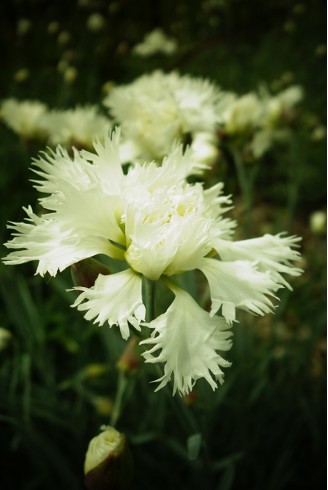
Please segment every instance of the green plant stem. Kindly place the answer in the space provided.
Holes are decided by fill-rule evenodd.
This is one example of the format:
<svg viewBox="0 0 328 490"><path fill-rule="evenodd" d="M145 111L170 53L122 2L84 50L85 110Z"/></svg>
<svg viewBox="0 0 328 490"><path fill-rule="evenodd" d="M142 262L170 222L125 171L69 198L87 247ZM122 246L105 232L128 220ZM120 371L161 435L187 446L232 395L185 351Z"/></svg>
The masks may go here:
<svg viewBox="0 0 328 490"><path fill-rule="evenodd" d="M123 402L129 383L129 376L125 372L120 370L119 372L118 379L117 389L110 421L110 426L115 426L117 423L121 414L123 406ZM148 279L144 278L144 300L146 308L146 321L149 322L154 319L155 309L155 282Z"/></svg>
<svg viewBox="0 0 328 490"><path fill-rule="evenodd" d="M146 278L144 278L144 287L145 299L144 297L145 302L146 312L146 322L151 322L155 317L155 281L150 280Z"/></svg>
<svg viewBox="0 0 328 490"><path fill-rule="evenodd" d="M124 394L125 394L127 386L128 386L128 377L124 372L120 371L119 370L118 383L115 399L112 412L110 421L110 425L114 427L115 427L121 414L122 410Z"/></svg>
<svg viewBox="0 0 328 490"><path fill-rule="evenodd" d="M242 160L241 152L235 149L230 150L236 171L238 181L245 209L244 229L247 236L250 232L251 224L252 198L253 184L253 179L250 179L248 175L244 164Z"/></svg>

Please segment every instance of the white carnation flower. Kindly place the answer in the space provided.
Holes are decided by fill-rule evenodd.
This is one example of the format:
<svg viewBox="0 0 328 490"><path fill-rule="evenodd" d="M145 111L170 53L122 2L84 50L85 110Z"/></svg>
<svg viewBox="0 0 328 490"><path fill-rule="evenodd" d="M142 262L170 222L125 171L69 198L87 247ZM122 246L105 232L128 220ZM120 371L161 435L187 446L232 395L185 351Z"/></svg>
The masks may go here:
<svg viewBox="0 0 328 490"><path fill-rule="evenodd" d="M85 106L78 106L72 109L62 110L51 110L43 119L43 126L47 134L49 143L52 145L72 146L92 148L93 141L97 138L103 137L111 128L111 123L107 117L101 114L96 106L89 105Z"/></svg>
<svg viewBox="0 0 328 490"><path fill-rule="evenodd" d="M263 106L262 125L266 127L274 127L279 121L282 116L290 111L303 99L304 95L304 91L302 87L297 85L295 85L288 88L273 96L263 89Z"/></svg>
<svg viewBox="0 0 328 490"><path fill-rule="evenodd" d="M109 108L111 114L122 127L126 158L133 162L139 159L160 160L171 151L172 145L176 142L185 140L200 132L212 134L216 131L220 116L218 108L224 96L217 87L206 80L185 75L181 76L175 72L165 74L160 71L156 71L151 74L142 76L130 84L114 87L104 100L104 104Z"/></svg>
<svg viewBox="0 0 328 490"><path fill-rule="evenodd" d="M304 92L301 86L294 85L273 96L262 86L260 92L262 107L262 111L259 123L259 127L252 140L250 148L255 158L259 158L276 142L283 142L288 141L290 134L283 118L289 118L294 108L303 98Z"/></svg>
<svg viewBox="0 0 328 490"><path fill-rule="evenodd" d="M258 96L254 93L250 93L239 97L231 97L221 115L221 120L224 130L228 135L232 135L254 131L260 123L264 106Z"/></svg>
<svg viewBox="0 0 328 490"><path fill-rule="evenodd" d="M84 312L86 318L100 324L117 325L125 339L129 336L131 327L139 331L146 317L142 294L142 280L162 280L174 291L175 299L165 314L146 324L153 332L143 344L151 347L144 354L147 362L164 362L164 375L160 379L160 387L174 376L174 391L188 393L197 379L203 376L215 389L217 379L222 382L222 368L229 364L218 354L230 347L228 324L236 320L236 310L240 308L261 315L274 309L273 299L278 289L289 285L282 274L299 275L301 271L291 265L300 255L294 250L299 240L295 237L265 235L257 239L233 242L232 237L235 223L224 216L231 203L230 197L222 194L223 184L219 183L205 191L201 183L189 184L185 178L195 169L189 152L183 154L181 148L176 147L164 160L161 167L154 163L136 164L124 172L119 156L120 146L118 129L111 137L95 144L95 152L75 150L70 158L62 148L42 154L35 162L38 179L35 183L37 190L47 195L39 200L44 210L39 217L26 207L27 221L9 225L14 231L14 237L5 245L12 250L4 260L6 264L19 264L38 259L37 273L43 275L47 272L52 275L79 261L101 254L120 260L125 264L122 272L105 276L100 274L91 288L77 287L80 294L73 306ZM210 314L200 308L189 295L174 285L174 276L195 269L200 270L208 280L211 294L212 306ZM214 315L220 310L222 317Z"/></svg>
<svg viewBox="0 0 328 490"><path fill-rule="evenodd" d="M47 106L39 101L37 100L26 100L20 101L13 98L2 100L0 111L1 118L5 123L9 127L15 132L25 138L44 138L46 133L43 124L43 118L47 112Z"/></svg>

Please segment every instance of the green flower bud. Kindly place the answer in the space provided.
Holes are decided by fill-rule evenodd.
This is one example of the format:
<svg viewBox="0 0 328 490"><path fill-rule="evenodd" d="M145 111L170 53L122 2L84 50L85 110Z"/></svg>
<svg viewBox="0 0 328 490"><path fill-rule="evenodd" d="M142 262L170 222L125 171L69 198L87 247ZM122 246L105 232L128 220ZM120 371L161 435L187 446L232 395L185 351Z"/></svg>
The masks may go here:
<svg viewBox="0 0 328 490"><path fill-rule="evenodd" d="M85 484L88 490L128 490L131 484L133 474L132 457L129 449L127 445L125 436L112 427L108 426L104 426L101 433L90 441L84 464Z"/></svg>

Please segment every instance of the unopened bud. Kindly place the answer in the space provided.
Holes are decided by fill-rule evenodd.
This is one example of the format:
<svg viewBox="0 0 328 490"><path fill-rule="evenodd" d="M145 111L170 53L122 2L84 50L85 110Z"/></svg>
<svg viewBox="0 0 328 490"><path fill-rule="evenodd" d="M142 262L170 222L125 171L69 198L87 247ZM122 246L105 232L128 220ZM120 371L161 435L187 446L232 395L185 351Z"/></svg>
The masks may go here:
<svg viewBox="0 0 328 490"><path fill-rule="evenodd" d="M188 406L193 406L197 402L197 398L198 398L196 390L192 390L186 395L182 399L184 403Z"/></svg>
<svg viewBox="0 0 328 490"><path fill-rule="evenodd" d="M125 435L110 426L104 426L100 434L91 440L87 451L84 466L85 480L85 484L88 490L129 490L131 483L133 474L132 457L129 449L126 443Z"/></svg>
<svg viewBox="0 0 328 490"><path fill-rule="evenodd" d="M103 375L108 371L108 367L106 364L94 363L86 366L83 371L83 377L89 379L97 378Z"/></svg>
<svg viewBox="0 0 328 490"><path fill-rule="evenodd" d="M102 416L106 416L107 417L111 415L113 410L113 401L110 397L106 396L97 396L92 399L92 402L94 406L97 413Z"/></svg>
<svg viewBox="0 0 328 490"><path fill-rule="evenodd" d="M127 345L122 354L117 362L117 369L125 373L130 374L134 373L138 368L141 362L140 354L138 351L138 341L137 337L133 336L129 341Z"/></svg>
<svg viewBox="0 0 328 490"><path fill-rule="evenodd" d="M4 328L0 327L0 351L5 349L8 345L10 342L12 338L12 335L10 331Z"/></svg>
<svg viewBox="0 0 328 490"><path fill-rule="evenodd" d="M71 266L71 274L74 286L81 286L89 288L93 286L99 274L105 275L109 275L110 271L108 267L103 264L95 259L89 258L76 263Z"/></svg>
<svg viewBox="0 0 328 490"><path fill-rule="evenodd" d="M76 79L78 75L78 71L75 67L71 66L68 66L64 72L63 76L66 83L69 84L73 83Z"/></svg>
<svg viewBox="0 0 328 490"><path fill-rule="evenodd" d="M99 13L93 13L88 17L86 25L87 29L93 32L98 32L102 30L105 26L106 22L105 18Z"/></svg>
<svg viewBox="0 0 328 490"><path fill-rule="evenodd" d="M313 233L318 234L324 234L326 229L326 225L327 217L326 213L323 211L319 210L314 212L310 215L310 228Z"/></svg>
<svg viewBox="0 0 328 490"><path fill-rule="evenodd" d="M14 79L17 83L21 83L26 81L29 77L30 73L28 69L26 68L20 68L14 75Z"/></svg>

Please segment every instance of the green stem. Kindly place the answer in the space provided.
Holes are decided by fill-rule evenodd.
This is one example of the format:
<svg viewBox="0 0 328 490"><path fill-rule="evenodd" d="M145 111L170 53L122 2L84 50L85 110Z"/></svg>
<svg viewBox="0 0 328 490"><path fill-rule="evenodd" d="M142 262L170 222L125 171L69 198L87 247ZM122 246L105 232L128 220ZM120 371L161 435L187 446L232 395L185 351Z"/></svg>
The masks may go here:
<svg viewBox="0 0 328 490"><path fill-rule="evenodd" d="M151 322L155 317L155 281L150 280L146 278L144 278L144 295L146 311L146 322Z"/></svg>
<svg viewBox="0 0 328 490"><path fill-rule="evenodd" d="M123 402L123 398L128 384L128 379L127 375L123 372L119 370L118 383L115 399L112 412L110 421L110 425L114 427L115 427L120 416L122 411Z"/></svg>
<svg viewBox="0 0 328 490"><path fill-rule="evenodd" d="M252 195L253 179L250 179L248 175L244 164L242 160L241 153L237 150L231 148L231 153L234 163L236 169L237 177L241 193L243 199L243 203L245 207L245 232L247 236L250 233L251 223Z"/></svg>

